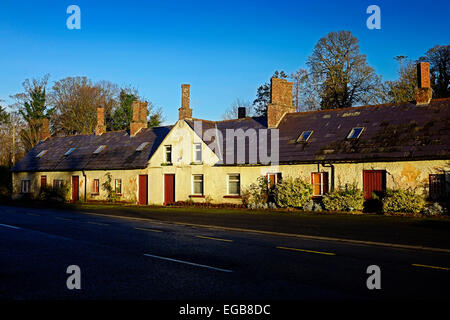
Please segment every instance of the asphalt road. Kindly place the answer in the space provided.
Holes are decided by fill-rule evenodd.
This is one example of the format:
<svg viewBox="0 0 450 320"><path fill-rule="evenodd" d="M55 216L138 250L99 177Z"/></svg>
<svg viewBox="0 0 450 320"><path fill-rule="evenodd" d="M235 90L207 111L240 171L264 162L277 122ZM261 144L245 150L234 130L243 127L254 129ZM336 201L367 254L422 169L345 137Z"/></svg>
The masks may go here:
<svg viewBox="0 0 450 320"><path fill-rule="evenodd" d="M0 206L0 299L146 299L169 300L219 300L223 299L242 300L308 300L449 299L450 271L450 253L382 247L330 241L312 240L185 226L166 222L129 220L60 210ZM381 289L369 290L365 283L369 276L366 272L369 265L378 265L381 271ZM66 272L69 265L78 265L81 271L81 289L68 290L66 283L69 276Z"/></svg>

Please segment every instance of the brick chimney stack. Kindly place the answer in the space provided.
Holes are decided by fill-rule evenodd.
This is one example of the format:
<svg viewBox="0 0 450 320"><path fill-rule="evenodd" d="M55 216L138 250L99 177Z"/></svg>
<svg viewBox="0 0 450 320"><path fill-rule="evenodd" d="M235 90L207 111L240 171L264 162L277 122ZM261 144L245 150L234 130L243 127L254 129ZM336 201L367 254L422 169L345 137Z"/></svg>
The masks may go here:
<svg viewBox="0 0 450 320"><path fill-rule="evenodd" d="M181 108L177 109L179 110L179 120L190 119L192 119L192 110L190 107L190 85L188 84L183 84L181 85L182 89L182 101Z"/></svg>
<svg viewBox="0 0 450 320"><path fill-rule="evenodd" d="M295 109L293 105L293 93L292 95L293 82L289 82L286 80L278 78L271 78L271 101L267 107L267 124L268 128L273 128L277 127L279 123L286 113L295 112Z"/></svg>
<svg viewBox="0 0 450 320"><path fill-rule="evenodd" d="M417 64L417 71L418 87L416 91L416 104L419 105L427 104L431 101L432 95L432 90L430 84L430 64L427 62L421 62Z"/></svg>
<svg viewBox="0 0 450 320"><path fill-rule="evenodd" d="M49 129L49 119L47 118L43 118L41 124L42 124L41 128L40 133L41 140L46 140L46 139L51 137Z"/></svg>
<svg viewBox="0 0 450 320"><path fill-rule="evenodd" d="M97 124L95 130L95 135L101 135L106 132L106 129L104 115L104 108L102 107L98 107L97 110Z"/></svg>
<svg viewBox="0 0 450 320"><path fill-rule="evenodd" d="M147 110L148 103L146 102L137 101L133 101L132 105L133 107L133 112L132 121L130 124L130 136L134 136L143 128L147 128L147 122L148 108Z"/></svg>

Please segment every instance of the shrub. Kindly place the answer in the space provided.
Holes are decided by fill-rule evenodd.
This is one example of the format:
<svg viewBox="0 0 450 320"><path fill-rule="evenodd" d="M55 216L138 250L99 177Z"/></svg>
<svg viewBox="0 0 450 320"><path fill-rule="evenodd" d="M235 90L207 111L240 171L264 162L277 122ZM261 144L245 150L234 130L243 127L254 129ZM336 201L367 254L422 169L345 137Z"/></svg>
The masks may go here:
<svg viewBox="0 0 450 320"><path fill-rule="evenodd" d="M305 204L302 208L305 211L323 211L323 210L322 206L318 203L313 201L314 200L311 200Z"/></svg>
<svg viewBox="0 0 450 320"><path fill-rule="evenodd" d="M269 190L267 178L263 176L259 176L256 183L251 184L246 188L244 188L241 192L242 201L244 205L250 208L261 207L267 204L269 197Z"/></svg>
<svg viewBox="0 0 450 320"><path fill-rule="evenodd" d="M101 185L103 190L106 191L107 195L107 200L114 203L115 202L119 199L119 198L113 186L112 185L112 178L111 173L107 172L105 175L106 179L106 181Z"/></svg>
<svg viewBox="0 0 450 320"><path fill-rule="evenodd" d="M438 202L434 202L433 204L426 205L423 210L423 213L428 216L440 216L445 214L445 210Z"/></svg>
<svg viewBox="0 0 450 320"><path fill-rule="evenodd" d="M67 184L63 183L62 185L57 187L53 187L47 186L42 188L38 196L38 200L43 201L64 201L66 200L69 193L69 188Z"/></svg>
<svg viewBox="0 0 450 320"><path fill-rule="evenodd" d="M302 207L311 200L313 190L311 184L305 180L300 178L287 177L277 184L273 190L273 194L276 205L280 207Z"/></svg>
<svg viewBox="0 0 450 320"><path fill-rule="evenodd" d="M383 206L383 212L386 213L390 212L397 213L420 213L423 209L425 205L425 198L421 195L415 193L414 191L401 189L397 189L395 190L387 190L385 195L382 200Z"/></svg>
<svg viewBox="0 0 450 320"><path fill-rule="evenodd" d="M364 202L363 191L359 190L356 184L347 185L347 183L344 187L340 187L336 190L323 196L322 200L324 206L326 210L333 211L352 211L356 210L358 211L362 211L364 206Z"/></svg>

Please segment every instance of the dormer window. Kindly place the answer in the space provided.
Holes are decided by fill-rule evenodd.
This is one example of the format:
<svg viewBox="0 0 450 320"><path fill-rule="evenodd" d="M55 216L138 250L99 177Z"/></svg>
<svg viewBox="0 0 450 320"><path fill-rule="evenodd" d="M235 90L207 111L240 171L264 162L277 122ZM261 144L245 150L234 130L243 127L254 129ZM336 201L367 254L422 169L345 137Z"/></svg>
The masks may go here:
<svg viewBox="0 0 450 320"><path fill-rule="evenodd" d="M98 154L103 150L104 150L106 146L104 145L102 145L98 147L93 153L94 154Z"/></svg>
<svg viewBox="0 0 450 320"><path fill-rule="evenodd" d="M358 139L362 133L364 129L364 127L356 127L352 129L347 137L347 139Z"/></svg>
<svg viewBox="0 0 450 320"><path fill-rule="evenodd" d="M71 148L63 155L66 156L67 156L71 154L76 148Z"/></svg>
<svg viewBox="0 0 450 320"><path fill-rule="evenodd" d="M137 147L136 151L141 151L150 143L148 142L144 142L142 143Z"/></svg>
<svg viewBox="0 0 450 320"><path fill-rule="evenodd" d="M303 131L297 139L296 142L299 143L306 143L309 139L313 133L312 129L307 131Z"/></svg>
<svg viewBox="0 0 450 320"><path fill-rule="evenodd" d="M37 154L36 157L36 158L40 158L47 153L48 150L43 150Z"/></svg>

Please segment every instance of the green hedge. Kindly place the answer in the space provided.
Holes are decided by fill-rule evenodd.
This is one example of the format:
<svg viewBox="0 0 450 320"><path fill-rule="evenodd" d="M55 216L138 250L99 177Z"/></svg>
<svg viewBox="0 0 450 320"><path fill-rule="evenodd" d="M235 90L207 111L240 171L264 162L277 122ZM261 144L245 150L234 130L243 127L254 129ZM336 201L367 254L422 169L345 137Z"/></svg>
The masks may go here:
<svg viewBox="0 0 450 320"><path fill-rule="evenodd" d="M401 189L394 190L387 190L385 195L382 200L384 213L420 213L424 208L426 202L424 196L417 194L411 190Z"/></svg>
<svg viewBox="0 0 450 320"><path fill-rule="evenodd" d="M311 184L307 181L300 178L296 178L289 177L285 178L274 187L273 193L274 199L277 206L285 208L286 207L294 207L298 208L302 207L311 200L313 191Z"/></svg>
<svg viewBox="0 0 450 320"><path fill-rule="evenodd" d="M323 196L322 200L324 206L326 210L333 211L362 211L364 207L364 200L363 191L359 190L356 184L348 185L347 184L343 187L340 187L336 190Z"/></svg>

